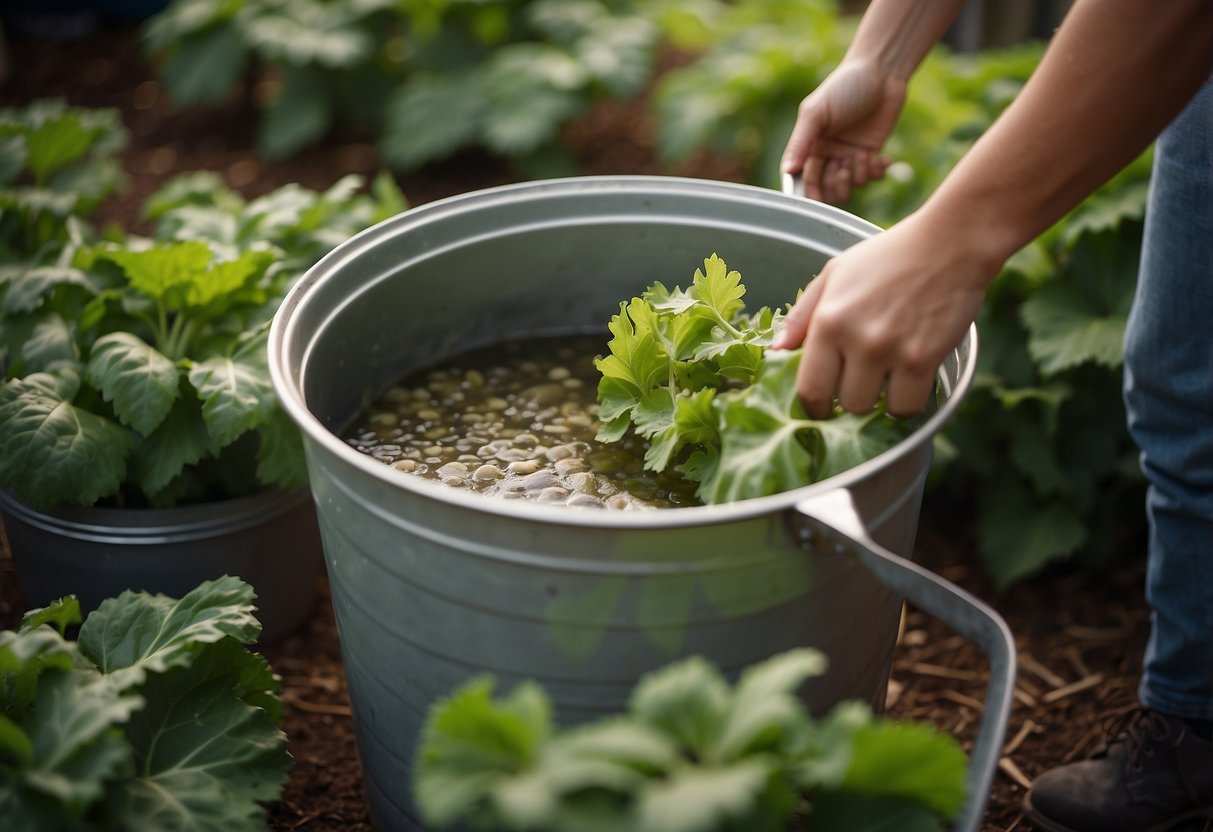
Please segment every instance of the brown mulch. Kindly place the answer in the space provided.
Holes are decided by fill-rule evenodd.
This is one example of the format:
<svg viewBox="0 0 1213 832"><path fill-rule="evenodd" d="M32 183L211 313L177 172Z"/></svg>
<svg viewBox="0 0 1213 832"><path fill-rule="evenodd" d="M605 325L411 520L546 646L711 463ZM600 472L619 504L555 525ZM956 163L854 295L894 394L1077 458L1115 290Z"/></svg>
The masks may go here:
<svg viewBox="0 0 1213 832"><path fill-rule="evenodd" d="M937 505L928 496L917 547L918 558L939 573L994 604L1005 617L1016 637L1021 662L1015 704L1000 772L991 795L984 830L1028 829L1018 807L1025 785L1047 768L1091 752L1102 738L1101 712L1133 700L1149 621L1142 590L1142 566L1132 541L1115 569L1104 574L1058 567L997 597L979 569L967 514L956 507ZM141 200L168 178L183 171L205 169L220 172L230 186L251 198L290 182L321 190L346 173L374 174L380 167L373 147L364 136L339 136L286 162L269 164L252 155L255 110L249 94L235 93L220 106L175 113L140 55L135 32L128 28L98 32L85 40L66 43L11 42L12 75L0 92L0 104L13 105L41 97L60 96L79 106L118 106L133 137L123 159L131 181L127 190L108 204L101 219L135 227ZM285 729L296 764L284 796L269 809L274 830L370 830L335 627L326 593L317 614L302 631L265 650L284 683ZM981 651L915 611L908 612L894 658L888 712L896 718L925 719L970 741L980 714L987 676ZM652 123L641 101L600 105L565 131L586 173L655 173L743 181L738 165L702 154L672 169L655 161ZM507 165L479 154L468 154L399 179L412 204L515 180ZM6 552L0 552L0 627L13 627L25 605Z"/></svg>

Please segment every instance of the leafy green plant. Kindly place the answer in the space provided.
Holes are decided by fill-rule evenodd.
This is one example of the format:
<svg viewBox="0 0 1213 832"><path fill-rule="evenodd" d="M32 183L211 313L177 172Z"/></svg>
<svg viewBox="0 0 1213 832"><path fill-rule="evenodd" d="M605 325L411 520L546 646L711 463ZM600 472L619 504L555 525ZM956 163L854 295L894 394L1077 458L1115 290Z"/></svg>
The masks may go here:
<svg viewBox="0 0 1213 832"><path fill-rule="evenodd" d="M480 146L531 167L563 158L558 128L602 95L625 96L637 92L650 77L656 28L623 0L364 0L355 3L315 0L179 0L149 22L144 34L149 50L164 57L159 77L180 106L221 99L252 68L262 80L264 108L258 139L263 154L283 157L326 135L336 124L352 124L379 137L384 159L404 171L471 146Z"/></svg>
<svg viewBox="0 0 1213 832"><path fill-rule="evenodd" d="M125 182L116 154L124 147L128 136L115 110L73 108L58 100L39 100L21 109L10 108L0 109L0 264L17 264L32 269L51 265L69 232L69 224L91 214L105 198Z"/></svg>
<svg viewBox="0 0 1213 832"><path fill-rule="evenodd" d="M152 240L115 233L112 240L94 240L85 224L68 217L64 239L47 242L34 261L0 267L0 357L5 375L0 390L0 483L34 508L109 500L125 505L167 505L241 495L266 486L297 488L307 484L300 436L277 403L268 376L264 344L269 322L286 291L310 264L352 234L406 206L390 176L378 177L369 194L360 193L362 180L350 176L320 195L292 185L247 203L210 173L176 178L149 199L145 209L157 228Z"/></svg>
<svg viewBox="0 0 1213 832"><path fill-rule="evenodd" d="M766 185L778 184L778 163L792 127L800 100L840 61L854 33L854 21L840 15L834 0L691 0L665 0L654 5L654 15L670 43L696 57L691 62L664 75L658 82L654 100L658 129L658 151L665 162L677 162L702 147L746 162L751 181Z"/></svg>
<svg viewBox="0 0 1213 832"><path fill-rule="evenodd" d="M1150 158L1147 153L1010 261L992 285L979 318L979 373L970 395L939 438L931 488L974 503L979 551L994 582L1002 588L1058 560L1077 557L1089 564L1104 564L1125 537L1140 534L1144 524L1140 507L1142 483L1124 421L1120 392L1121 338L1134 287ZM667 3L659 17L669 38L698 56L660 81L657 99L662 144L670 158L679 158L700 146L747 160L754 183L775 184L778 161L800 99L839 62L852 35L849 26L838 21L834 2L791 3L780 0L744 0L733 4L699 0L695 4ZM1041 58L1042 44L962 55L937 48L915 73L901 118L885 149L896 162L885 178L860 190L846 208L874 222L888 226L915 210L1021 89ZM744 19L760 22L761 38L739 24Z"/></svg>
<svg viewBox="0 0 1213 832"><path fill-rule="evenodd" d="M797 828L823 830L896 829L911 832L938 830L959 812L965 797L965 756L956 740L928 726L874 718L866 704L845 701L820 720L809 716L794 691L805 679L824 671L824 657L813 649L786 652L748 669L733 686L710 664L697 656L675 663L642 678L632 692L626 713L562 731L553 727L551 702L540 687L526 681L496 700L491 677L477 678L430 709L418 755L414 793L426 823L441 828L462 820L473 828L549 832L579 829L627 832L693 832L786 830L797 817Z"/></svg>
<svg viewBox="0 0 1213 832"><path fill-rule="evenodd" d="M278 797L291 764L285 736L275 727L281 719L280 683L263 657L247 648L259 635L252 589L237 578L225 577L203 583L180 600L129 591L105 601L82 621L79 604L72 596L26 614L18 630L0 632L0 814L11 832L57 829L88 830L175 829L255 830L267 828L261 803ZM65 638L69 628L80 625L76 641Z"/></svg>
<svg viewBox="0 0 1213 832"><path fill-rule="evenodd" d="M713 253L696 272L690 289L668 289L659 281L621 307L610 323L609 355L595 361L602 375L598 390L601 441L617 441L630 429L649 440L644 466L659 472L680 461L683 475L700 484L696 496L708 503L733 501L792 489L839 473L886 450L908 432L906 423L887 416L881 407L862 417L838 411L829 419L819 420L806 417L794 387L802 350L767 351L782 323L782 314L763 307L751 315L744 314L742 276Z"/></svg>

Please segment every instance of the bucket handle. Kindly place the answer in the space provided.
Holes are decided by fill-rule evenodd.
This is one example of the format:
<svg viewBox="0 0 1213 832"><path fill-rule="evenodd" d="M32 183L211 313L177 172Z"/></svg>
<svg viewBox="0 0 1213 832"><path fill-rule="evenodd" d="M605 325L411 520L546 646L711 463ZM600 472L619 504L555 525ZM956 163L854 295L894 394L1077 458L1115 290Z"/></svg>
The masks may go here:
<svg viewBox="0 0 1213 832"><path fill-rule="evenodd" d="M953 828L957 832L977 832L991 790L1012 706L1016 666L1016 650L1009 628L996 611L972 595L934 573L880 546L872 539L856 509L852 493L844 487L799 501L795 507L795 536L802 547L854 557L882 583L919 608L947 624L984 650L990 663L990 678L976 740L969 761L966 802Z"/></svg>

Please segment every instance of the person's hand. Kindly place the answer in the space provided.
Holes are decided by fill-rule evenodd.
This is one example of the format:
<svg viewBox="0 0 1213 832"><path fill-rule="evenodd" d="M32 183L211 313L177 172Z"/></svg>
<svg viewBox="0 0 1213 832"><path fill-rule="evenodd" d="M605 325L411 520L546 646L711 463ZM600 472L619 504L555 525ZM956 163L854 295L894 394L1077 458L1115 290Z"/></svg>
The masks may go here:
<svg viewBox="0 0 1213 832"><path fill-rule="evenodd" d="M893 415L910 416L924 409L933 393L937 368L963 337L975 317L989 281L997 272L1000 265L979 252L965 250L962 236L929 232L913 216L898 225L857 244L830 260L793 306L774 348L805 347L796 382L798 393L810 418L827 418L836 395L843 409L855 413L869 412L885 389L888 409Z"/></svg>
<svg viewBox="0 0 1213 832"><path fill-rule="evenodd" d="M894 126L905 100L906 81L883 74L873 63L847 59L800 103L797 120L782 158L781 170L786 173L803 173L807 197L835 204L846 202L854 189L883 176L890 161L878 153Z"/></svg>

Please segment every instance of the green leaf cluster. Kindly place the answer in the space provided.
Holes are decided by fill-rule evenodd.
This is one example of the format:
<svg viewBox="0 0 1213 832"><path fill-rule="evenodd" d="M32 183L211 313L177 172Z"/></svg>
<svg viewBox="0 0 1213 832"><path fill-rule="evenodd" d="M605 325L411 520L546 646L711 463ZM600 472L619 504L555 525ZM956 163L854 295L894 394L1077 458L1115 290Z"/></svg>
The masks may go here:
<svg viewBox="0 0 1213 832"><path fill-rule="evenodd" d="M163 58L159 77L179 106L219 101L245 77L250 66L262 77L263 114L258 131L259 150L272 159L288 156L326 136L338 125L351 125L377 136L384 159L401 171L448 156L465 147L480 146L533 169L562 160L559 127L601 97L634 95L650 78L658 30L632 3L615 0L277 0L177 0L147 23L143 34L149 51Z"/></svg>
<svg viewBox="0 0 1213 832"><path fill-rule="evenodd" d="M1120 390L1121 339L1134 288L1151 155L1148 151L1041 237L1011 259L991 288L977 322L981 343L977 384L939 439L931 487L974 505L981 556L997 586L1005 587L1060 559L1076 558L1095 567L1107 563L1120 541L1142 533L1142 481L1124 419ZM801 99L839 63L853 35L834 2L673 0L653 6L667 38L696 57L660 80L656 96L660 146L671 161L704 147L746 161L753 182L774 185L779 157ZM1020 90L1039 62L1044 46L1030 43L966 55L937 47L917 70L898 124L884 149L896 161L885 178L858 191L847 208L880 225L891 225L917 208Z"/></svg>
<svg viewBox="0 0 1213 832"><path fill-rule="evenodd" d="M939 830L960 811L965 795L966 758L957 741L925 724L897 723L873 717L865 704L845 701L820 720L809 716L795 691L808 678L824 671L825 658L816 651L799 648L748 668L733 685L703 658L691 657L644 676L633 689L626 712L578 727L559 729L553 725L551 701L539 686L525 681L504 697L494 698L492 677L476 678L430 709L418 755L413 794L427 824L439 829L461 821L472 828L561 832L572 829L630 832L706 832L784 830L795 816L815 830L864 829Z"/></svg>
<svg viewBox="0 0 1213 832"><path fill-rule="evenodd" d="M706 503L728 502L790 490L839 473L888 449L908 432L909 424L887 416L881 406L863 417L837 412L826 420L810 419L804 412L796 392L796 376L802 350L767 351L783 321L783 314L765 307L746 315L741 275L714 253L695 272L689 289L669 289L656 281L641 296L623 304L610 322L609 354L594 363L602 374L598 388L600 441L616 441L631 430L649 441L644 467L659 472L675 464L687 478L699 483L696 495Z"/></svg>
<svg viewBox="0 0 1213 832"><path fill-rule="evenodd" d="M408 207L390 175L382 174L365 194L359 177L347 177L322 194L290 185L247 203L209 172L176 177L147 200L144 211L156 228L151 238L124 235L118 228L99 238L81 216L71 215L37 251L10 251L0 264L0 487L12 488L18 498L36 508L110 500L126 505L167 505L235 496L268 486L298 488L307 484L301 437L278 405L269 380L265 344L269 322L287 290L312 263L353 234ZM42 104L20 122L41 123ZM72 145L56 158L79 158L83 151Z"/></svg>
<svg viewBox="0 0 1213 832"><path fill-rule="evenodd" d="M90 215L107 196L121 187L125 180L117 156L129 138L116 110L69 107L63 100L45 99L20 108L0 108L0 264L21 261L40 266L51 266L60 243L70 233L67 226L74 218Z"/></svg>
<svg viewBox="0 0 1213 832"><path fill-rule="evenodd" d="M263 657L247 648L260 634L251 586L228 576L201 584L180 600L129 591L105 601L82 621L79 605L73 596L27 614L18 630L0 632L0 814L13 832L53 829L92 830L171 829L250 830L267 829L262 802L277 799L291 765L285 737L276 727L281 718L280 683ZM75 642L64 636L75 624L80 626Z"/></svg>

